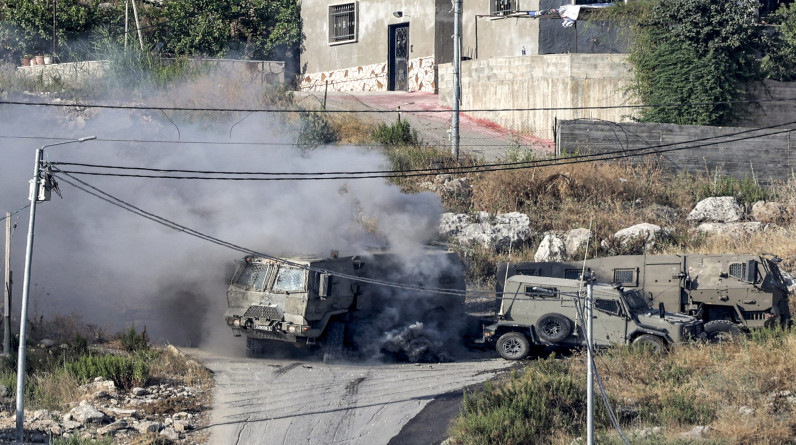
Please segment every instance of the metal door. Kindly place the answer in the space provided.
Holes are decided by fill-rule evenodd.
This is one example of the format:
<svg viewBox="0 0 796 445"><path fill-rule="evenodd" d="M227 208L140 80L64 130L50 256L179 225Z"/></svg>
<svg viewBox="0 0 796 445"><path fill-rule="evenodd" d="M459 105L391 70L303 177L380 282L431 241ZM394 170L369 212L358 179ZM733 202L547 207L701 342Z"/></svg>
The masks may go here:
<svg viewBox="0 0 796 445"><path fill-rule="evenodd" d="M388 57L389 63L388 71L389 75L388 84L388 90L393 91L408 91L408 77L409 23L404 24L394 25L389 26L389 53Z"/></svg>

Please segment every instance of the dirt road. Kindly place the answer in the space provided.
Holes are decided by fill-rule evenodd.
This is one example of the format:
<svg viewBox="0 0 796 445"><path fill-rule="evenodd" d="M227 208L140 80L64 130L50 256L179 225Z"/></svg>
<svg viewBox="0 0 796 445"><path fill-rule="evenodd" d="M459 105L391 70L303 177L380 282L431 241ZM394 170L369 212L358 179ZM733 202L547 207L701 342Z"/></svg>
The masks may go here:
<svg viewBox="0 0 796 445"><path fill-rule="evenodd" d="M457 362L436 364L384 363L346 363L325 365L312 354L286 355L276 358L251 358L229 357L200 350L186 350L194 357L214 371L216 382L215 398L210 425L210 444L386 444L399 434L402 428L431 401L472 384L483 382L512 364L487 353L471 353ZM438 436L447 427L447 420L440 419L439 425L432 425Z"/></svg>

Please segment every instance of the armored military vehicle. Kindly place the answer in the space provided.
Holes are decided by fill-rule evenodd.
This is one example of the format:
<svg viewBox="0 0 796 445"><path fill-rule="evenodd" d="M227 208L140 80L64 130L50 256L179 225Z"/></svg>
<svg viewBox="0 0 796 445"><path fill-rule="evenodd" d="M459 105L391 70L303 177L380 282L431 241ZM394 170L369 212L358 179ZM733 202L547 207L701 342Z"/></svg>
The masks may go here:
<svg viewBox="0 0 796 445"><path fill-rule="evenodd" d="M247 351L253 355L264 353L275 342L322 346L326 362L340 358L344 345L374 354L387 351L398 357L414 361L438 360L437 354L448 334L440 325L459 318L465 296L464 268L456 252L428 249L417 255L405 256L382 252L350 256L332 255L326 258L272 258L248 256L243 259L231 279L227 292L228 309L225 314L226 322L235 335L247 337Z"/></svg>
<svg viewBox="0 0 796 445"><path fill-rule="evenodd" d="M532 346L581 346L586 344L583 313L587 287L578 280L533 276L515 275L505 280L500 307L496 315L496 322L484 328L484 341L495 345L499 354L506 359L517 360L525 358L531 351ZM659 352L673 344L704 336L703 323L692 316L666 312L663 303L655 311L639 289L626 290L616 286L597 284L592 287L594 346L606 346L631 343L648 345Z"/></svg>
<svg viewBox="0 0 796 445"><path fill-rule="evenodd" d="M686 254L680 255L636 255L616 256L592 259L582 262L530 262L498 265L498 296L502 290L500 281L510 276L521 275L573 278L580 276L583 271L595 273L598 282L616 284L626 289L638 289L653 304L663 303L671 310L684 314L692 315L704 321L706 331L711 338L739 335L744 330L758 328L769 325L784 324L790 321L787 286L777 265L781 261L777 256L769 254L756 255L714 254Z"/></svg>

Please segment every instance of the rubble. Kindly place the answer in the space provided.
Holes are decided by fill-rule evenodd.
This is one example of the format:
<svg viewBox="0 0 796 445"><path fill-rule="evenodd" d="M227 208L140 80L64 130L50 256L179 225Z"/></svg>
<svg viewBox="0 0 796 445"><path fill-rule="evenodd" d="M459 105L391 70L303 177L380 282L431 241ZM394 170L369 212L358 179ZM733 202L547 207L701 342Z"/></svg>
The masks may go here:
<svg viewBox="0 0 796 445"><path fill-rule="evenodd" d="M157 435L170 441L169 443L190 445L202 442L197 433L207 420L209 391L183 385L159 384L133 389L128 392L118 389L111 380L97 380L80 387L85 393L85 399L77 403L66 413L47 410L25 410L25 443L50 443L52 439L59 437L74 437L95 439L111 436L114 444L126 444L141 443L141 437ZM0 443L13 443L16 439L16 411L0 412ZM169 413L169 409L155 410L146 408L158 402L177 400L181 403L172 405L181 410ZM184 410L189 406L197 412L191 412ZM106 396L95 397L100 392Z"/></svg>

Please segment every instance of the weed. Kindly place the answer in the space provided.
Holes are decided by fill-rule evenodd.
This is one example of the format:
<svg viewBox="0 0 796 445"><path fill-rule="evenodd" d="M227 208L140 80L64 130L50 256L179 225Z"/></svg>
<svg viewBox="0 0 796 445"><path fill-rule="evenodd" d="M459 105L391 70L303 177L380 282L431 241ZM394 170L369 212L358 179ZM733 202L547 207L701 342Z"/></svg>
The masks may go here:
<svg viewBox="0 0 796 445"><path fill-rule="evenodd" d="M96 377L101 377L112 380L118 388L128 389L138 386L145 386L149 377L149 365L145 356L139 355L130 357L113 355L88 355L65 365L66 371L79 382L84 383Z"/></svg>
<svg viewBox="0 0 796 445"><path fill-rule="evenodd" d="M412 129L408 121L400 119L389 125L381 122L373 132L372 137L375 142L388 146L411 145L420 145L420 140L416 130Z"/></svg>
<svg viewBox="0 0 796 445"><path fill-rule="evenodd" d="M74 434L68 437L53 438L50 445L109 445L114 444L113 437L109 436L96 439L90 438L86 438L76 434Z"/></svg>
<svg viewBox="0 0 796 445"><path fill-rule="evenodd" d="M123 349L128 352L145 351L149 349L149 339L145 326L141 333L137 332L134 325L120 335L120 339Z"/></svg>
<svg viewBox="0 0 796 445"><path fill-rule="evenodd" d="M311 111L299 111L300 121L300 126L296 140L296 144L303 150L310 150L322 145L330 144L338 141L340 137L324 115L319 112Z"/></svg>

